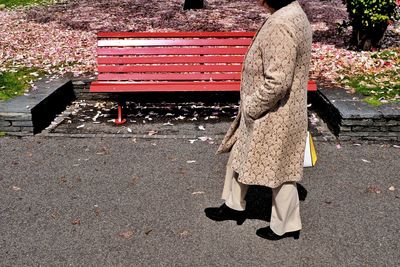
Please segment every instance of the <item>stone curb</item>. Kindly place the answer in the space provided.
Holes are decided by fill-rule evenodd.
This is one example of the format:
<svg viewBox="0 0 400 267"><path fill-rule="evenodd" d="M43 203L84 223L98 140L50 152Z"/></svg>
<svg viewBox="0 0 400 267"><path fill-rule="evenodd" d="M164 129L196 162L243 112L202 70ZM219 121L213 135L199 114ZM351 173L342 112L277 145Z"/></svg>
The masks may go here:
<svg viewBox="0 0 400 267"><path fill-rule="evenodd" d="M329 89L319 88L318 92L309 94L309 100L318 114L325 121L336 138L332 138L325 136L315 136L314 139L318 141L400 141L400 106L395 104L389 104L378 107L374 107L362 101L363 96L356 94L348 94L344 89L338 88ZM76 97L84 99L114 99L116 94L97 94L89 93L89 87L94 78L81 78L80 80L74 79L63 79L49 82L45 80L37 82L38 91L34 92L29 96L18 97L0 106L0 130L14 136L24 136L39 133L49 125L57 114L61 113L69 103ZM91 138L95 137L106 138L116 138L165 139L176 139L197 138L193 136L149 136L125 134L61 134L44 131L37 136L54 137Z"/></svg>
<svg viewBox="0 0 400 267"><path fill-rule="evenodd" d="M363 101L364 96L357 94L349 94L344 89L338 88L333 89L319 89L312 102L318 113L328 125L332 132L337 136L339 140L345 141L356 140L379 141L400 141L400 104L387 104L377 107L368 104Z"/></svg>
<svg viewBox="0 0 400 267"><path fill-rule="evenodd" d="M49 78L45 78L36 82L35 81L36 90L32 91L28 94L14 98L10 100L0 102L0 131L13 134L20 132L23 135L32 135L40 132L49 125L56 115L63 111L68 104L75 98L72 83L69 79L65 78L57 80L50 80Z"/></svg>

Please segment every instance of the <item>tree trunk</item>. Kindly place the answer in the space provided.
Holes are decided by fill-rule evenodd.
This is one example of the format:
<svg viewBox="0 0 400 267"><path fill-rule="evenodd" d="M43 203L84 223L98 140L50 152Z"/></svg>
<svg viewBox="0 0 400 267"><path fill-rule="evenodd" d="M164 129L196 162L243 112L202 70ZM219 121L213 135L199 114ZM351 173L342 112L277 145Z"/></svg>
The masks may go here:
<svg viewBox="0 0 400 267"><path fill-rule="evenodd" d="M387 24L385 23L380 24L382 25L377 25L376 27L367 29L365 30L354 30L355 27L353 25L353 31L351 40L351 44L355 46L357 48L365 51L369 51L374 48L378 48L380 44L381 39L382 39L387 28Z"/></svg>
<svg viewBox="0 0 400 267"><path fill-rule="evenodd" d="M204 0L185 0L184 5L184 10L193 9L202 9L204 6Z"/></svg>

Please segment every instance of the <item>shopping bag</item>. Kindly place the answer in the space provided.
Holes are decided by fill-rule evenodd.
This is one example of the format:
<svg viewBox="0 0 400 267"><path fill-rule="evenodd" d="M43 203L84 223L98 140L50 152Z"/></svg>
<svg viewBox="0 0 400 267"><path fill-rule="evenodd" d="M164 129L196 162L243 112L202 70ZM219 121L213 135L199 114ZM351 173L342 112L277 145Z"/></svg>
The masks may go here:
<svg viewBox="0 0 400 267"><path fill-rule="evenodd" d="M308 131L307 130L307 135L305 151L304 160L304 167L314 167L317 161L317 156L311 133Z"/></svg>

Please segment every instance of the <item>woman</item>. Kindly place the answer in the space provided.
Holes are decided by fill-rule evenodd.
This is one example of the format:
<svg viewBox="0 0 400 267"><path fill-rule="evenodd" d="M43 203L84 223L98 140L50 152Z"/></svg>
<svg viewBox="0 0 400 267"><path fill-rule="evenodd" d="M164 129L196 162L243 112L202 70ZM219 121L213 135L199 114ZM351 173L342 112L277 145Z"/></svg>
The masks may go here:
<svg viewBox="0 0 400 267"><path fill-rule="evenodd" d="M217 153L230 152L222 198L226 201L220 208L209 208L205 210L207 216L215 221L230 220L236 220L238 224L242 224L246 218L245 211L245 196L249 185L260 185L272 188L272 209L270 226L256 230L256 234L261 237L272 240L288 237L298 238L301 227L298 192L295 184L303 178L303 164L307 125L307 88L309 67L310 63L312 34L310 25L306 15L297 1L291 0L261 0L262 5L266 7L271 14L256 35L248 51L243 66L240 97L241 103L238 114L223 140Z"/></svg>

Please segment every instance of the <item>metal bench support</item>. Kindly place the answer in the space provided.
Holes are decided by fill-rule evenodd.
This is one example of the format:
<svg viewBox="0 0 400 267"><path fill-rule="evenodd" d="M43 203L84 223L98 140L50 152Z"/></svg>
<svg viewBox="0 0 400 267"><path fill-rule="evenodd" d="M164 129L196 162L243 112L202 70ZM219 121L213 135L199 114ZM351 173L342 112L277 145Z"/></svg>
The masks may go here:
<svg viewBox="0 0 400 267"><path fill-rule="evenodd" d="M116 125L121 125L126 123L126 119L123 119L122 117L123 109L126 105L126 102L124 98L120 97L118 99L118 118L114 120Z"/></svg>

